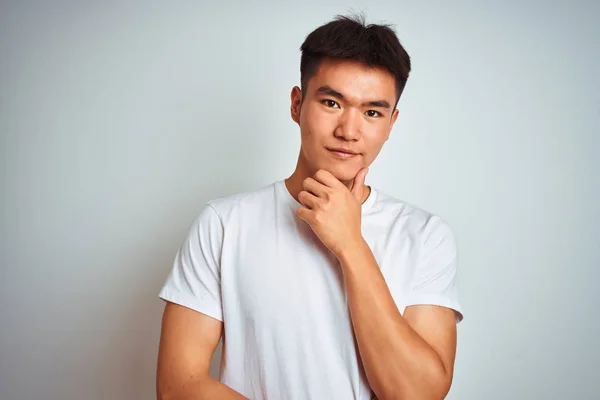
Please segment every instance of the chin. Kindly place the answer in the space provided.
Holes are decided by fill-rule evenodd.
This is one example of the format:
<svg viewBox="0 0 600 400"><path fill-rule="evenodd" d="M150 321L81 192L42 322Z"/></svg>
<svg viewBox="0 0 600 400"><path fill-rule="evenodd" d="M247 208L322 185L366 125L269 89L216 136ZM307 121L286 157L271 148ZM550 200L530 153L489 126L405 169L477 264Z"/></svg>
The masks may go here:
<svg viewBox="0 0 600 400"><path fill-rule="evenodd" d="M348 182L352 181L355 177L357 173L349 173L345 172L343 173L332 173L336 178L342 182Z"/></svg>
<svg viewBox="0 0 600 400"><path fill-rule="evenodd" d="M342 182L348 182L353 180L361 168L360 167L356 167L349 165L335 164L331 165L324 166L316 169L323 169L329 172L335 177Z"/></svg>

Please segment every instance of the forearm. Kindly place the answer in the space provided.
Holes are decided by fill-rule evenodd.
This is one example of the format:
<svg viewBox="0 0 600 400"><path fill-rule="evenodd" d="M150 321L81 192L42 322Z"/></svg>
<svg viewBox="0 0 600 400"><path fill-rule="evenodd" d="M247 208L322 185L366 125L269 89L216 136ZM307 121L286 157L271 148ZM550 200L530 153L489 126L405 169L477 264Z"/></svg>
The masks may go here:
<svg viewBox="0 0 600 400"><path fill-rule="evenodd" d="M233 400L247 400L247 398L224 384L210 377L206 377L188 383L181 387L174 390L168 391L168 393L160 393L158 397L159 400L210 400L214 399Z"/></svg>
<svg viewBox="0 0 600 400"><path fill-rule="evenodd" d="M363 241L340 257L351 317L359 351L369 383L379 399L432 399L443 398L447 392L446 375L442 361L434 350L411 327L400 313L393 299L379 267L367 243Z"/></svg>

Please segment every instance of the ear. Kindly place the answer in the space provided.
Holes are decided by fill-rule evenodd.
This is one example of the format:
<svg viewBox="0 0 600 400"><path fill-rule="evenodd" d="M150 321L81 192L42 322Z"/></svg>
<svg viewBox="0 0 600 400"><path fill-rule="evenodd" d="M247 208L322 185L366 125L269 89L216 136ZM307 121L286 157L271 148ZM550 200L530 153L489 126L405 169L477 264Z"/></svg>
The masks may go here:
<svg viewBox="0 0 600 400"><path fill-rule="evenodd" d="M290 110L292 119L298 124L300 124L300 113L302 101L302 93L301 89L296 85L292 90L290 95L291 105Z"/></svg>
<svg viewBox="0 0 600 400"><path fill-rule="evenodd" d="M395 109L392 114L391 117L390 122L390 126L385 140L387 141L389 138L389 136L394 125L398 117L399 111L398 109Z"/></svg>

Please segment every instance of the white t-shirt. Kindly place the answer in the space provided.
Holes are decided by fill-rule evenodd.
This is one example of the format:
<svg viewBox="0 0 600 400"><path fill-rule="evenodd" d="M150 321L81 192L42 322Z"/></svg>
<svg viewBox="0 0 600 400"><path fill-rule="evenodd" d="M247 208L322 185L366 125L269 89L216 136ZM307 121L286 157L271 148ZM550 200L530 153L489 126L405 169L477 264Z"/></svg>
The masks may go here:
<svg viewBox="0 0 600 400"><path fill-rule="evenodd" d="M220 375L221 382L251 399L370 399L371 391L365 376L354 338L339 262L319 240L308 225L296 216L295 209L301 205L290 195L282 180L258 190L208 202L192 226L186 239L176 256L172 270L159 295L162 299L185 306L224 322L223 348ZM455 309L458 323L462 318L455 282L457 265L455 240L449 225L438 217L373 189L362 207L362 233L373 252L398 309L403 313L406 306L418 304L433 304Z"/></svg>

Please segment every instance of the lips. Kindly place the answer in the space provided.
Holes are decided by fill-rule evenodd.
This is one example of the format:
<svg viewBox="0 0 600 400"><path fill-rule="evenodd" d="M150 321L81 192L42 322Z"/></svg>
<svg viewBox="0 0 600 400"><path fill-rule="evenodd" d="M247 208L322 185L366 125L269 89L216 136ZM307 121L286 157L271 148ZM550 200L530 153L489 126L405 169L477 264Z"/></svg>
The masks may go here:
<svg viewBox="0 0 600 400"><path fill-rule="evenodd" d="M348 159L353 158L359 155L360 154L347 149L337 148L327 148L327 149L329 153L330 154L338 159Z"/></svg>
<svg viewBox="0 0 600 400"><path fill-rule="evenodd" d="M338 148L326 148L330 151L332 151L338 153L343 153L349 155L358 155L359 153L353 151L348 149Z"/></svg>

